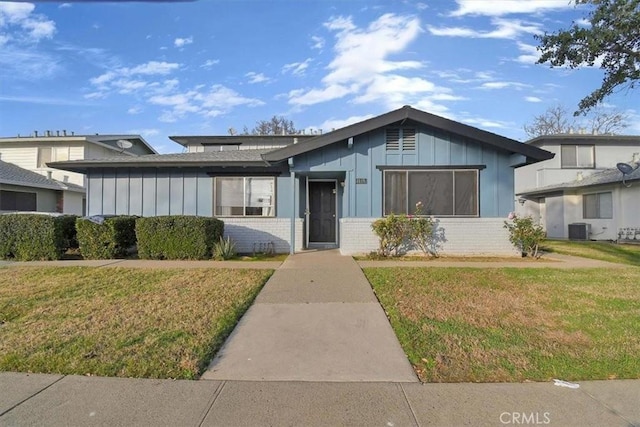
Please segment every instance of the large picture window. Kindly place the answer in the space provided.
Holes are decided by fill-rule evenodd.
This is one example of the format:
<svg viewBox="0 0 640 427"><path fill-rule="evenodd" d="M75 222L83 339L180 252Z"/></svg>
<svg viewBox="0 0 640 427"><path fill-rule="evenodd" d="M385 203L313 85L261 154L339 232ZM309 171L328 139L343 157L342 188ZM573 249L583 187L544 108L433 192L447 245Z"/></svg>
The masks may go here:
<svg viewBox="0 0 640 427"><path fill-rule="evenodd" d="M602 192L604 193L587 194L583 196L583 219L610 219L613 217L612 206L612 192Z"/></svg>
<svg viewBox="0 0 640 427"><path fill-rule="evenodd" d="M384 170L384 214L414 214L418 202L422 203L422 213L426 215L449 216L478 216L478 170Z"/></svg>
<svg viewBox="0 0 640 427"><path fill-rule="evenodd" d="M275 216L275 178L271 177L216 177L214 188L214 210L216 216Z"/></svg>
<svg viewBox="0 0 640 427"><path fill-rule="evenodd" d="M1 190L0 193L0 210L5 211L36 211L37 207L37 197L36 193Z"/></svg>
<svg viewBox="0 0 640 427"><path fill-rule="evenodd" d="M595 168L595 157L594 152L595 150L593 145L561 145L561 164L562 168Z"/></svg>

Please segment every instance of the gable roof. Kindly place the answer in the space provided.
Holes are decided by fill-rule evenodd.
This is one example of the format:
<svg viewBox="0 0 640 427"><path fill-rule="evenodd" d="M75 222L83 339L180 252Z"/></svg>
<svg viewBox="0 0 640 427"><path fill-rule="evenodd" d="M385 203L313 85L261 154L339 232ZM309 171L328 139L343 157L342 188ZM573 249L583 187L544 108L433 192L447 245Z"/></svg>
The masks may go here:
<svg viewBox="0 0 640 427"><path fill-rule="evenodd" d="M518 141L451 120L416 109L409 106L404 107L316 137L297 144L274 150L264 155L264 159L270 162L276 162L326 146L386 126L409 119L422 124L467 138L475 140L501 150L523 155L532 161L539 161L553 158L554 154L531 145L524 144Z"/></svg>
<svg viewBox="0 0 640 427"><path fill-rule="evenodd" d="M53 162L47 163L47 166L59 169L82 173L89 169L97 168L130 167L184 167L193 166L197 167L210 166L269 166L261 156L271 150L267 149L249 149L247 150L214 151L168 154L158 154L133 157L117 157Z"/></svg>
<svg viewBox="0 0 640 427"><path fill-rule="evenodd" d="M157 154L157 151L146 142L142 136L134 134L122 134L104 135L100 134L88 135L60 135L59 134L47 136L46 135L34 136L0 137L0 143L21 143L30 142L45 143L49 142L53 143L76 142L89 142L115 151L120 150L115 143L120 140L137 141L143 150L150 154ZM136 154L124 151L125 154L135 155Z"/></svg>
<svg viewBox="0 0 640 427"><path fill-rule="evenodd" d="M54 179L49 179L44 176L32 171L20 167L14 164L6 162L0 160L0 183L10 185L22 186L40 188L55 190L66 190L80 192L84 192L85 191L83 187L75 184L62 182Z"/></svg>
<svg viewBox="0 0 640 427"><path fill-rule="evenodd" d="M286 145L293 144L295 139L301 140L315 137L315 135L304 135L292 134L290 135L235 135L213 136L202 135L190 136L168 136L171 140L186 147L190 145L240 145L244 144L261 145Z"/></svg>
<svg viewBox="0 0 640 427"><path fill-rule="evenodd" d="M529 191L525 191L517 194L518 195L539 195L568 190L602 185L611 184L622 183L623 179L623 174L616 168L609 168L589 175L581 179L563 183L546 186ZM640 166L631 173L624 177L625 182L640 180Z"/></svg>

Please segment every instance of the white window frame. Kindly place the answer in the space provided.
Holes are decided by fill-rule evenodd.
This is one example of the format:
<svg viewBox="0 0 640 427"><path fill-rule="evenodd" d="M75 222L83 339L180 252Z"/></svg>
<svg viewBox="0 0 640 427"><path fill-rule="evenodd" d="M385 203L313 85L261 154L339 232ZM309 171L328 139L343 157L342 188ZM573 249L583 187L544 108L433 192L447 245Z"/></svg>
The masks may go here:
<svg viewBox="0 0 640 427"><path fill-rule="evenodd" d="M259 218L274 218L276 215L276 184L277 182L276 177L270 176L219 176L213 178L213 213L215 217L236 217ZM218 186L217 179L243 179L243 193L242 197L243 203L242 210L242 214L217 214ZM247 179L268 179L272 180L273 189L273 193L271 196L271 202L268 206L270 209L267 214L257 215L247 215L247 206L246 197ZM264 209L267 206L263 206Z"/></svg>
<svg viewBox="0 0 640 427"><path fill-rule="evenodd" d="M560 146L561 162L561 169L591 169L595 168L595 146L586 144L577 144L573 145L569 144L564 144ZM588 165L583 165L579 163L579 153L578 153L581 148L583 149L588 148L591 150L591 163ZM568 148L572 148L574 149L576 164L574 165L565 165L565 157L562 150Z"/></svg>
<svg viewBox="0 0 640 427"><path fill-rule="evenodd" d="M582 195L583 219L613 219L613 195L610 191L608 192L590 193ZM587 203L586 197L596 197L596 212L595 216L587 216L587 211L586 207ZM610 204L608 207L609 212L611 213L610 216L603 216L602 211L602 195L608 194Z"/></svg>

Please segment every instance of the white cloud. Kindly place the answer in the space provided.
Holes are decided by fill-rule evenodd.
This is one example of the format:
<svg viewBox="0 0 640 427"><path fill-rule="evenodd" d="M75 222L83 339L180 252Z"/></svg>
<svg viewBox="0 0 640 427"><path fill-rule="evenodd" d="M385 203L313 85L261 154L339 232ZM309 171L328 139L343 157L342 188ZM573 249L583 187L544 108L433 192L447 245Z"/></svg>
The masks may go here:
<svg viewBox="0 0 640 427"><path fill-rule="evenodd" d="M522 53L521 55L517 56L516 61L520 63L525 64L532 65L536 63L540 57L541 53L538 51L536 46L527 44L526 43L518 42L517 44L518 48Z"/></svg>
<svg viewBox="0 0 640 427"><path fill-rule="evenodd" d="M174 46L178 48L181 48L185 46L185 45L192 44L193 42L193 37L188 37L186 38L176 38L174 41Z"/></svg>
<svg viewBox="0 0 640 427"><path fill-rule="evenodd" d="M162 76L170 74L180 68L180 64L154 61L150 61L131 68L127 67L121 67L106 72L99 76L89 79L90 83L106 95L111 89L123 94L132 93L151 85L152 82L141 80L140 77L145 76Z"/></svg>
<svg viewBox="0 0 640 427"><path fill-rule="evenodd" d="M482 118L467 118L462 120L469 125L478 126L482 128L501 128L499 129L507 128L510 126L507 122L491 120Z"/></svg>
<svg viewBox="0 0 640 427"><path fill-rule="evenodd" d="M282 69L282 73L290 73L294 75L300 76L304 75L309 65L312 61L312 58L307 58L304 62L296 62L284 65Z"/></svg>
<svg viewBox="0 0 640 427"><path fill-rule="evenodd" d="M543 101L541 98L533 96L526 96L524 99L528 102L535 103L539 103Z"/></svg>
<svg viewBox="0 0 640 427"><path fill-rule="evenodd" d="M352 116L345 119L330 119L325 121L319 125L313 128L322 129L325 133L333 130L342 128L352 124L360 122L368 119L373 117L373 115L369 114L368 115L358 116Z"/></svg>
<svg viewBox="0 0 640 427"><path fill-rule="evenodd" d="M69 8L73 5L70 3L63 3L58 6L60 8Z"/></svg>
<svg viewBox="0 0 640 427"><path fill-rule="evenodd" d="M226 113L235 107L240 106L254 107L265 104L258 99L244 97L234 90L224 86L215 84L207 89L199 87L183 92L164 95L159 95L151 96L148 100L149 103L168 108L162 112L159 120L165 122L174 122L185 117L187 114L197 114L207 118L215 117Z"/></svg>
<svg viewBox="0 0 640 427"><path fill-rule="evenodd" d="M216 59L208 59L210 60L206 60L200 67L205 68L210 68L220 63L220 60Z"/></svg>
<svg viewBox="0 0 640 427"><path fill-rule="evenodd" d="M525 88L530 87L530 85L525 84L517 82L507 81L494 81L492 82L487 82L482 84L479 88L482 89L492 90L510 88L514 88L519 90Z"/></svg>
<svg viewBox="0 0 640 427"><path fill-rule="evenodd" d="M490 31L483 31L475 29L462 27L440 27L428 26L427 29L432 35L439 36L476 38L499 39L512 39L517 37L522 34L539 34L542 30L538 24L528 23L518 20L510 20L499 18L492 18L491 23L495 28Z"/></svg>
<svg viewBox="0 0 640 427"><path fill-rule="evenodd" d="M249 79L248 83L250 84L263 83L267 83L271 81L271 79L263 74L264 73L249 72L244 75Z"/></svg>
<svg viewBox="0 0 640 427"><path fill-rule="evenodd" d="M56 24L45 16L40 14L34 13L35 7L32 3L20 3L0 1L0 34L3 36L4 44L11 42L15 43L19 45L39 42L43 39L48 39L52 38L56 31Z"/></svg>
<svg viewBox="0 0 640 427"><path fill-rule="evenodd" d="M146 138L159 135L160 133L161 132L157 129L153 128L147 128L143 129L133 129L129 130L125 133L130 134L140 135Z"/></svg>
<svg viewBox="0 0 640 427"><path fill-rule="evenodd" d="M502 0L498 1L492 0L456 0L458 5L458 9L451 13L451 16L478 15L493 16L499 16L509 14L533 14L551 10L568 9L573 7L573 2L566 0Z"/></svg>
<svg viewBox="0 0 640 427"><path fill-rule="evenodd" d="M129 70L124 72L130 75L135 75L139 74L146 75L166 75L178 69L180 65L176 63L161 62L155 61L149 61L149 62L139 65ZM126 68L121 70L127 70Z"/></svg>
<svg viewBox="0 0 640 427"><path fill-rule="evenodd" d="M321 37L317 36L312 36L311 39L313 43L312 48L315 49L321 50L324 48L325 44L325 39Z"/></svg>
<svg viewBox="0 0 640 427"><path fill-rule="evenodd" d="M128 114L133 115L139 114L144 110L139 106L136 106L129 108L127 111Z"/></svg>
<svg viewBox="0 0 640 427"><path fill-rule="evenodd" d="M417 38L421 31L419 19L413 16L404 16L392 14L385 14L369 24L366 28L358 28L349 17L335 17L325 24L325 28L335 33L334 57L327 67L327 73L321 80L323 86L314 88L296 89L289 92L289 103L298 106L306 106L338 99L350 95L354 97L353 102L362 103L377 102L389 108L396 108L408 103L427 102L428 96L440 93L447 93L448 89L440 88L422 77L404 75L425 66L422 62L411 60L390 60L390 56L402 53Z"/></svg>

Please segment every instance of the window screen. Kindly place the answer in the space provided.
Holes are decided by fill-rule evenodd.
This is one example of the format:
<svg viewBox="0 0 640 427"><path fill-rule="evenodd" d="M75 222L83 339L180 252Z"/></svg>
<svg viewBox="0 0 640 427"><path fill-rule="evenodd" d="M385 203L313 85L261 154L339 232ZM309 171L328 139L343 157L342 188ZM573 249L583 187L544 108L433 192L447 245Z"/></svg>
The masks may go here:
<svg viewBox="0 0 640 427"><path fill-rule="evenodd" d="M410 214L416 213L416 204L420 202L422 206L422 214L427 215L450 216L478 216L478 170L409 170L407 171L385 171L384 178L384 215L401 213Z"/></svg>

